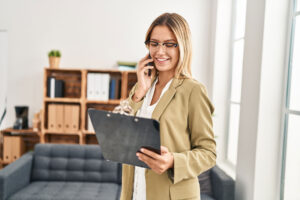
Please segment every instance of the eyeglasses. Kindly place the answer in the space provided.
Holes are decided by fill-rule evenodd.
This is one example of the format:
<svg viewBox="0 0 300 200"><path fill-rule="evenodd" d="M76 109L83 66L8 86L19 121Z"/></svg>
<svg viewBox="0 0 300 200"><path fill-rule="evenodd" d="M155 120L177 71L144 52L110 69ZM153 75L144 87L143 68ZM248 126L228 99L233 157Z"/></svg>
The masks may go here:
<svg viewBox="0 0 300 200"><path fill-rule="evenodd" d="M167 42L161 43L154 41L145 41L145 45L150 46L148 47L155 50L158 49L159 46L162 46L166 48L167 49L175 48L179 45L177 43Z"/></svg>

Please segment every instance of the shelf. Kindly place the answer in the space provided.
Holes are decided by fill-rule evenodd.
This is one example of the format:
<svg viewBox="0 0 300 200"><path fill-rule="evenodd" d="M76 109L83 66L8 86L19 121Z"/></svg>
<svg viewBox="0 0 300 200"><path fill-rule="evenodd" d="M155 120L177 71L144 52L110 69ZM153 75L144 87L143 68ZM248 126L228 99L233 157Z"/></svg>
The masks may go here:
<svg viewBox="0 0 300 200"><path fill-rule="evenodd" d="M81 135L81 131L77 130L79 131L68 132L62 131L54 131L46 129L42 132L45 134L51 134L66 135Z"/></svg>
<svg viewBox="0 0 300 200"><path fill-rule="evenodd" d="M86 103L89 104L110 104L111 105L120 104L121 100L117 99L118 100L110 100L106 101L94 100L86 100Z"/></svg>
<svg viewBox="0 0 300 200"><path fill-rule="evenodd" d="M81 99L79 98L52 98L46 97L44 98L45 102L56 102L71 103L80 103L81 101Z"/></svg>
<svg viewBox="0 0 300 200"><path fill-rule="evenodd" d="M46 70L53 72L75 72L79 73L83 70L82 69L70 68L53 68L45 67Z"/></svg>
<svg viewBox="0 0 300 200"><path fill-rule="evenodd" d="M40 136L42 143L49 142L49 143L56 142L62 142L85 144L97 143L95 132L87 130L88 124L88 109L92 108L100 110L111 111L122 102L121 101L126 99L130 90L137 81L136 70L126 71L121 71L115 68L109 69L85 69L65 68L53 69L45 68L44 73L44 80L43 84L44 88L43 99L43 107L42 128ZM116 79L120 85L116 88L121 91L116 97L119 99L111 99L104 101L103 100L87 99L87 90L88 82L87 78L89 73L108 73L112 79ZM78 125L79 129L75 131L65 131L58 128L53 130L54 127L57 121L64 120L60 123L64 123L66 113L70 113L70 118L66 118L77 122L77 115L71 113L74 111L65 110L66 106L74 105L79 106L79 123ZM48 84L47 81L49 77L53 77L59 80L64 80L64 98L51 98L47 96L47 88ZM60 107L57 115L53 115L55 106L61 106L63 111L62 112ZM60 127L65 127L64 124ZM47 128L53 129L51 131ZM79 140L78 138L74 136L79 136ZM50 127L49 124L53 124Z"/></svg>
<svg viewBox="0 0 300 200"><path fill-rule="evenodd" d="M92 73L96 72L95 73L99 72L100 73L118 73L120 74L125 72L132 73L136 73L136 70L121 71L117 69L86 69L86 70L89 74L90 72Z"/></svg>
<svg viewBox="0 0 300 200"><path fill-rule="evenodd" d="M8 128L0 131L5 134L20 135L27 135L38 134L38 131L34 131L32 128L24 129L18 129Z"/></svg>
<svg viewBox="0 0 300 200"><path fill-rule="evenodd" d="M0 164L5 165L11 164L8 162L6 162L2 160L0 160Z"/></svg>
<svg viewBox="0 0 300 200"><path fill-rule="evenodd" d="M95 132L91 131L84 130L83 133L83 134L88 135L95 135Z"/></svg>

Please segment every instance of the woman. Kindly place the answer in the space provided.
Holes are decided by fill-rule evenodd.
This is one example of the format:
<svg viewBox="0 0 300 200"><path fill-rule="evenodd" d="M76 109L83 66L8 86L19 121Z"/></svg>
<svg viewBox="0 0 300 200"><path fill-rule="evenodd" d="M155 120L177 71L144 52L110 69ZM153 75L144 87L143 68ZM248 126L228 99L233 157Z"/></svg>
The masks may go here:
<svg viewBox="0 0 300 200"><path fill-rule="evenodd" d="M161 155L155 153L146 149L141 149L141 153L137 153L138 158L147 164L151 169L146 169L123 164L122 186L121 200L145 200L190 199L200 199L200 189L197 176L215 165L216 155L215 144L212 127L212 120L211 116L214 109L207 96L204 86L191 78L191 48L190 31L188 25L184 18L177 14L173 13L166 13L156 18L147 31L145 44L149 50L151 58L147 54L138 64L137 73L138 81L131 91L128 100L134 115L156 119L160 122ZM154 62L154 66L148 66L150 62ZM149 70L151 70L151 76L149 76Z"/></svg>

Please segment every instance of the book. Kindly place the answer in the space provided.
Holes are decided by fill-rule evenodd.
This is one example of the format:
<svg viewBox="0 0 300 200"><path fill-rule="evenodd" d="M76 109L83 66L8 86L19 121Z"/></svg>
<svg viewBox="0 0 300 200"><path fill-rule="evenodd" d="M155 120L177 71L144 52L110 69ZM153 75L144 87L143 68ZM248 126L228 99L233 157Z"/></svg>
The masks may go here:
<svg viewBox="0 0 300 200"><path fill-rule="evenodd" d="M121 95L120 96L121 92L121 77L117 76L111 76L110 79L109 97L109 99L120 99Z"/></svg>
<svg viewBox="0 0 300 200"><path fill-rule="evenodd" d="M64 97L64 81L62 80L58 80L54 77L49 77L47 80L47 96L51 98L60 97Z"/></svg>
<svg viewBox="0 0 300 200"><path fill-rule="evenodd" d="M116 79L112 78L111 78L110 82L109 95L109 99L116 99L116 95L115 91L116 87Z"/></svg>
<svg viewBox="0 0 300 200"><path fill-rule="evenodd" d="M135 70L136 69L134 65L134 67L130 66L123 65L119 65L118 68L118 70L122 71L126 71Z"/></svg>
<svg viewBox="0 0 300 200"><path fill-rule="evenodd" d="M116 99L120 99L121 97L121 77L116 77L116 82L115 95Z"/></svg>
<svg viewBox="0 0 300 200"><path fill-rule="evenodd" d="M127 66L135 68L137 64L136 62L131 62L123 61L119 61L117 62L118 66Z"/></svg>

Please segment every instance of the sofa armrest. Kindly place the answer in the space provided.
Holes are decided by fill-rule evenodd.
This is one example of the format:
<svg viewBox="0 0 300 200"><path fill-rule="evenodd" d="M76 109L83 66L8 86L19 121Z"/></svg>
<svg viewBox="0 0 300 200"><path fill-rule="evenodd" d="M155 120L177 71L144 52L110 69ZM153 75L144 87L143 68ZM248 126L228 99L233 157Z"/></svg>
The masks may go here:
<svg viewBox="0 0 300 200"><path fill-rule="evenodd" d="M235 184L234 180L223 171L217 166L216 166L212 168L211 173L211 178L213 195L216 200L234 200L234 196Z"/></svg>
<svg viewBox="0 0 300 200"><path fill-rule="evenodd" d="M0 199L5 200L11 195L15 193L22 188L29 184L31 175L32 162L33 158L33 152L29 152L19 158L19 159L5 167L4 169L0 170Z"/></svg>

